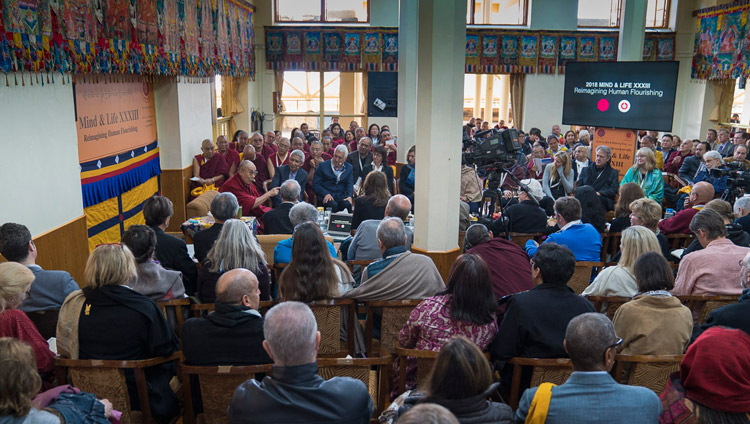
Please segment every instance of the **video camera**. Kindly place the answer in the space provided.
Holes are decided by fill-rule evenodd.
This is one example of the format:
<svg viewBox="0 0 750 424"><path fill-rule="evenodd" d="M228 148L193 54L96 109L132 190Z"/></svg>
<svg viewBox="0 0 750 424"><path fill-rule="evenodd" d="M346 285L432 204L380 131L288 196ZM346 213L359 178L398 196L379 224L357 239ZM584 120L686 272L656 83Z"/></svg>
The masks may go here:
<svg viewBox="0 0 750 424"><path fill-rule="evenodd" d="M717 178L721 178L727 175L727 188L722 195L722 199L733 203L736 198L741 195L739 190L743 190L745 194L750 193L750 171L746 170L743 162L739 161L737 162L733 162L725 163L726 168L716 168L710 170L710 176Z"/></svg>
<svg viewBox="0 0 750 424"><path fill-rule="evenodd" d="M491 129L491 130L480 132L474 135L474 138L465 137L463 141L463 147L462 162L469 165L475 164L480 168L486 168L494 165L498 163L505 164L516 161L522 149L518 136L518 131L515 129L507 129L501 130Z"/></svg>

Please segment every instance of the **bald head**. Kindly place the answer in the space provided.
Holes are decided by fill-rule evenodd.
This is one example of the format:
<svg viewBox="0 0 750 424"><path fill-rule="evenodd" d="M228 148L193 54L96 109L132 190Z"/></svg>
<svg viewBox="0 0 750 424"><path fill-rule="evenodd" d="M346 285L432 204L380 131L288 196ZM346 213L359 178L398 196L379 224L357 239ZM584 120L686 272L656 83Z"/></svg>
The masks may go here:
<svg viewBox="0 0 750 424"><path fill-rule="evenodd" d="M259 305L259 298L260 292L258 289L258 280L254 273L244 268L237 268L222 274L218 280L216 286L216 298L218 302L234 305L242 305L257 309Z"/></svg>
<svg viewBox="0 0 750 424"><path fill-rule="evenodd" d="M691 201L694 205L703 204L708 202L713 199L715 193L713 185L707 182L699 182L694 185L692 189L692 193L695 193L694 198L694 203L692 198Z"/></svg>
<svg viewBox="0 0 750 424"><path fill-rule="evenodd" d="M406 220L411 209L411 203L409 199L404 195L399 194L391 197L388 202L386 206L385 212L385 216L390 217L395 217L399 218L403 221Z"/></svg>
<svg viewBox="0 0 750 424"><path fill-rule="evenodd" d="M244 148L243 153L243 158L247 160L255 160L256 156L256 152L255 148L251 145L247 144Z"/></svg>

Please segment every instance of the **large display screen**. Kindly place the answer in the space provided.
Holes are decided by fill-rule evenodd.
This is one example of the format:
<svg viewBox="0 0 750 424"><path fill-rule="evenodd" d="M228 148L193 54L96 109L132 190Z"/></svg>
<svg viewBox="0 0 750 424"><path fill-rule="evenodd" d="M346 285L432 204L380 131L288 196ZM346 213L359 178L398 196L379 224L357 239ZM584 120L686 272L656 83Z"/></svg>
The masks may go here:
<svg viewBox="0 0 750 424"><path fill-rule="evenodd" d="M665 131L671 131L674 111L674 104L678 73L678 62L566 62L563 114L562 119L563 124L630 129Z"/></svg>

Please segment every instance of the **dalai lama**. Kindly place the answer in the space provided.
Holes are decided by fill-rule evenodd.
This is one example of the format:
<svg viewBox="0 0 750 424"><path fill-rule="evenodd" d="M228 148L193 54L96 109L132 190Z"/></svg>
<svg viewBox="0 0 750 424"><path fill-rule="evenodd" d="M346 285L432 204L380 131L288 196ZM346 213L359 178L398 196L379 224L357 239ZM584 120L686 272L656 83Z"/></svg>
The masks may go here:
<svg viewBox="0 0 750 424"><path fill-rule="evenodd" d="M279 187L273 188L261 195L254 184L257 173L255 165L250 160L243 160L234 176L224 183L219 192L231 192L236 196L240 206L242 207L242 214L246 216L254 216L260 219L263 214L272 209L264 205L267 200L279 194ZM259 222L259 229L263 225Z"/></svg>
<svg viewBox="0 0 750 424"><path fill-rule="evenodd" d="M214 145L210 139L203 140L201 149L203 153L195 156L193 162L193 177L199 178L193 184L199 186L212 184L219 189L229 176L229 166L222 155L216 155Z"/></svg>

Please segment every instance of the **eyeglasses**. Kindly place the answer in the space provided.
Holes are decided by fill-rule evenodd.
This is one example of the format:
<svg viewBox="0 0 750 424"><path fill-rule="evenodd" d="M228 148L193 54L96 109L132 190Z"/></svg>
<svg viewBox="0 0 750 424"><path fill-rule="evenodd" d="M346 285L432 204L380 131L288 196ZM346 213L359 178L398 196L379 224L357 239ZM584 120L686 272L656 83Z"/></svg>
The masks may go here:
<svg viewBox="0 0 750 424"><path fill-rule="evenodd" d="M531 260L530 258L530 263L532 270L535 266L535 262L533 258Z"/></svg>
<svg viewBox="0 0 750 424"><path fill-rule="evenodd" d="M615 348L621 344L622 344L623 340L622 338L617 337L617 339L615 343L606 347L602 353L602 357L603 356L606 354L607 350L611 348Z"/></svg>
<svg viewBox="0 0 750 424"><path fill-rule="evenodd" d="M123 247L123 244L121 243L102 243L95 246L95 248L97 248L101 246L119 246L121 249L122 251Z"/></svg>

